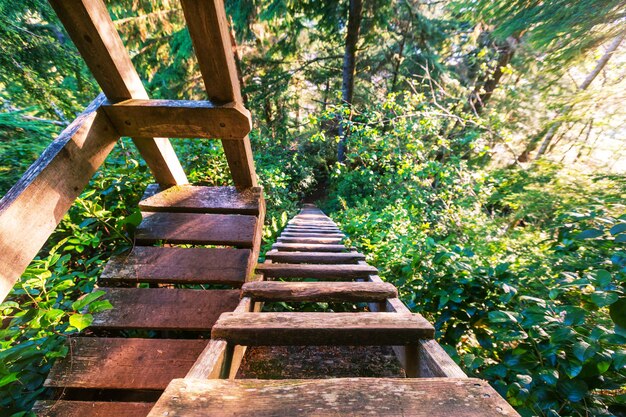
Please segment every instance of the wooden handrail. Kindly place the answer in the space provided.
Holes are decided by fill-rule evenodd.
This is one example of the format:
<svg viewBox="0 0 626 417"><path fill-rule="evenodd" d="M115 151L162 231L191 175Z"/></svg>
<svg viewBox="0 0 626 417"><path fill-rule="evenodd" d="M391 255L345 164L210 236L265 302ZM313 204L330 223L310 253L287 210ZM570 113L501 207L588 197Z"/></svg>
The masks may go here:
<svg viewBox="0 0 626 417"><path fill-rule="evenodd" d="M4 299L31 261L36 255L66 213L110 152L120 136L106 115L100 109L106 98L102 93L53 141L36 161L31 165L23 176L7 193L0 201L0 300Z"/></svg>
<svg viewBox="0 0 626 417"><path fill-rule="evenodd" d="M107 98L113 102L130 99L147 99L148 96L106 8L103 0L49 0L50 2ZM168 138L154 137L133 141L158 183L164 187L188 183L186 176L171 144Z"/></svg>

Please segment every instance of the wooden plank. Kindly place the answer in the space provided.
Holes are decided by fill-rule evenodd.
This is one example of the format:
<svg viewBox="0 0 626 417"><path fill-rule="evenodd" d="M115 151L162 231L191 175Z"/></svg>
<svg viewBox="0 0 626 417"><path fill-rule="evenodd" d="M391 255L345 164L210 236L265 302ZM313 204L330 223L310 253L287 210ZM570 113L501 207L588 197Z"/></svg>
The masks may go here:
<svg viewBox="0 0 626 417"><path fill-rule="evenodd" d="M138 244L152 244L160 241L175 244L223 245L252 248L257 220L256 216L242 215L214 214L182 213L174 213L154 212L150 213L142 212L144 219L136 230L135 239Z"/></svg>
<svg viewBox="0 0 626 417"><path fill-rule="evenodd" d="M114 308L93 315L92 329L139 329L162 330L209 331L222 313L235 310L239 302L239 290L203 290L160 288L99 288L107 293L102 297L109 300Z"/></svg>
<svg viewBox="0 0 626 417"><path fill-rule="evenodd" d="M77 337L70 339L70 352L67 357L56 361L44 383L45 387L55 387L108 389L163 390L172 379L184 377L208 342L208 340L162 339L110 338L97 338Z"/></svg>
<svg viewBox="0 0 626 417"><path fill-rule="evenodd" d="M99 113L98 109L106 97L100 95L52 142L35 162L27 170L20 180L8 191L0 201L0 300L4 299L31 261L37 254L75 200L82 192L93 175L113 148L119 136L104 114Z"/></svg>
<svg viewBox="0 0 626 417"><path fill-rule="evenodd" d="M105 6L103 0L49 0L51 4L96 80L109 100L116 101L130 99L148 99L147 94ZM158 183L165 187L188 182L186 176L170 142L165 138L132 139Z"/></svg>
<svg viewBox="0 0 626 417"><path fill-rule="evenodd" d="M241 105L232 102L222 105L216 105L208 101L130 99L115 104L103 106L103 109L122 136L137 137L151 137L160 135L181 138L202 138L240 140L250 132L251 126L250 112Z"/></svg>
<svg viewBox="0 0 626 417"><path fill-rule="evenodd" d="M344 252L349 249L344 245L330 244L306 244L284 243L275 243L271 248L282 251L319 252Z"/></svg>
<svg viewBox="0 0 626 417"><path fill-rule="evenodd" d="M351 262L355 262L361 260L365 260L365 255L356 252L340 253L314 252L306 252L302 253L296 252L290 252L270 251L266 253L265 258L271 260L275 263L300 263L323 264L347 264Z"/></svg>
<svg viewBox="0 0 626 417"><path fill-rule="evenodd" d="M225 340L230 343L250 346L261 345L400 345L417 344L420 339L434 337L434 328L420 314L406 315L382 313L267 313L224 313L214 325L212 331L212 338Z"/></svg>
<svg viewBox="0 0 626 417"><path fill-rule="evenodd" d="M239 287L246 280L248 264L252 252L248 249L216 248L197 248L147 247L135 246L129 254L114 256L108 262L99 280L100 284L109 284L119 282L152 283L161 284L165 283L184 284L224 284Z"/></svg>
<svg viewBox="0 0 626 417"><path fill-rule="evenodd" d="M228 214L239 214L258 215L263 190L259 187L249 188L239 190L234 187L215 187L180 185L161 190L152 186L150 190L151 194L139 202L139 207L142 211L151 212L182 212Z"/></svg>
<svg viewBox="0 0 626 417"><path fill-rule="evenodd" d="M301 416L358 416L449 417L453 416L472 417L512 417L519 416L511 406L485 381L474 379L437 378L419 379L375 378L334 378L318 380L313 379L293 380L257 380L251 379L228 381L222 380L178 379L172 382L152 410L148 417L176 416L195 417L205 417L209 409L212 417L239 416L271 417L280 416L290 417Z"/></svg>
<svg viewBox="0 0 626 417"><path fill-rule="evenodd" d="M344 238L347 236L342 233L313 233L305 231L283 231L280 236L282 238Z"/></svg>
<svg viewBox="0 0 626 417"><path fill-rule="evenodd" d="M300 237L282 237L282 236L277 239L278 242L286 243L313 244L339 244L344 238L332 238L328 237L322 238Z"/></svg>
<svg viewBox="0 0 626 417"><path fill-rule="evenodd" d="M154 405L152 402L125 402L85 401L47 400L36 402L32 411L39 417L109 417L113 416L118 417L146 417Z"/></svg>
<svg viewBox="0 0 626 417"><path fill-rule="evenodd" d="M223 0L198 1L194 0L182 0L183 10L208 97L213 102L221 104L231 102L242 103L240 87L228 26L228 22L224 8ZM244 188L257 186L257 182L249 137L245 136L241 141L231 141L223 140L222 143L234 183L238 187Z"/></svg>
<svg viewBox="0 0 626 417"><path fill-rule="evenodd" d="M292 265L288 264L264 264L262 263L257 265L256 272L263 273L266 278L309 278L332 279L338 279L345 278L349 279L366 278L370 275L378 272L377 268L367 265L356 265L352 264L344 265L339 264L335 265L296 264Z"/></svg>
<svg viewBox="0 0 626 417"><path fill-rule="evenodd" d="M392 284L384 283L360 282L331 283L317 282L289 282L261 281L246 283L242 288L242 296L249 297L256 301L284 301L329 302L380 302L390 298L397 297L397 290Z"/></svg>

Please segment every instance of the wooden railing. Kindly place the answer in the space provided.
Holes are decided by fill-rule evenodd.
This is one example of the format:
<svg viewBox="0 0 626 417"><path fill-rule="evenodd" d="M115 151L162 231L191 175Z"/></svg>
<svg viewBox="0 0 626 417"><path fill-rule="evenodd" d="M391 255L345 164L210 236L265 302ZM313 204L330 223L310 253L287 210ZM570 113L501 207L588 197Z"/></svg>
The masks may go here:
<svg viewBox="0 0 626 417"><path fill-rule="evenodd" d="M130 136L157 182L164 188L188 183L187 178L170 142L165 136L221 139L234 184L245 188L257 185L249 138L250 114L243 106L224 6L221 0L203 1L183 0L182 5L205 85L209 101L150 100L107 10L103 0L49 0L103 91L51 144L11 190L0 201L0 300L3 300L76 199L82 192L121 136Z"/></svg>

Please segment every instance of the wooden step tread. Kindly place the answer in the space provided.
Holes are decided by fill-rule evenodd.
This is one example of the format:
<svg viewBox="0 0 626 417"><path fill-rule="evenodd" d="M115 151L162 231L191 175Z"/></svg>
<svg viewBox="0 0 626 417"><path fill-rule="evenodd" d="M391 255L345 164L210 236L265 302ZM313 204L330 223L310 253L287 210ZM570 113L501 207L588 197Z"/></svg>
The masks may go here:
<svg viewBox="0 0 626 417"><path fill-rule="evenodd" d="M113 308L93 315L92 329L141 329L164 330L207 331L211 329L221 313L234 310L239 302L239 290L204 290L157 288L99 288L107 292L103 297L111 302Z"/></svg>
<svg viewBox="0 0 626 417"><path fill-rule="evenodd" d="M56 400L36 401L32 411L39 417L142 417L146 417L154 405L152 402L131 402L79 401Z"/></svg>
<svg viewBox="0 0 626 417"><path fill-rule="evenodd" d="M185 213L143 212L143 220L137 229L135 239L138 244L153 244L159 242L178 244L221 245L251 248L253 243L257 217L246 215Z"/></svg>
<svg viewBox="0 0 626 417"><path fill-rule="evenodd" d="M293 232L287 231L283 231L279 237L286 238L286 237L293 238L344 238L347 236L342 233L321 233L299 232L295 231Z"/></svg>
<svg viewBox="0 0 626 417"><path fill-rule="evenodd" d="M337 228L317 228L307 227L301 228L290 227L283 229L283 233L303 233L326 234L343 234L341 230Z"/></svg>
<svg viewBox="0 0 626 417"><path fill-rule="evenodd" d="M259 273L263 273L266 278L306 278L337 279L348 278L352 279L361 278L366 278L370 275L379 273L377 269L369 265L352 264L344 265L337 264L333 265L297 264L286 264L262 263L257 265L256 270Z"/></svg>
<svg viewBox="0 0 626 417"><path fill-rule="evenodd" d="M294 252L289 252L271 251L266 253L265 258L280 263L300 263L323 264L346 264L350 262L354 262L366 259L365 255L356 252L340 253L314 252L306 252L302 253Z"/></svg>
<svg viewBox="0 0 626 417"><path fill-rule="evenodd" d="M292 345L399 345L417 344L420 339L432 339L434 335L434 327L419 314L370 313L290 313L223 313L212 329L212 338L225 340L234 344L251 346Z"/></svg>
<svg viewBox="0 0 626 417"><path fill-rule="evenodd" d="M245 283L242 288L242 297L250 297L256 301L297 301L320 302L375 302L397 297L397 289L390 283L358 282L327 283L323 282L290 282L260 281Z"/></svg>
<svg viewBox="0 0 626 417"><path fill-rule="evenodd" d="M280 236L277 240L278 242L289 243L305 243L305 244L309 243L318 244L336 244L340 243L343 239L342 237L300 237Z"/></svg>
<svg viewBox="0 0 626 417"><path fill-rule="evenodd" d="M44 383L45 387L60 387L94 389L116 389L163 390L172 379L184 377L207 344L208 340L158 339L74 337L70 339L71 346L67 357L56 361Z"/></svg>
<svg viewBox="0 0 626 417"><path fill-rule="evenodd" d="M338 244L309 244L287 243L282 243L278 242L280 243L275 243L271 248L282 251L300 251L323 252L344 252L349 249L344 245Z"/></svg>
<svg viewBox="0 0 626 417"><path fill-rule="evenodd" d="M130 253L112 257L107 264L100 278L100 283L106 284L118 282L163 283L188 284L227 284L238 288L245 281L251 250L247 249L219 248L206 248L144 247L136 246Z"/></svg>
<svg viewBox="0 0 626 417"><path fill-rule="evenodd" d="M184 185L173 186L162 191L157 184L152 184L147 189L143 200L139 202L139 208L146 212L177 212L200 213L241 214L258 215L262 192L261 188L257 187L238 190L233 186L215 187Z"/></svg>
<svg viewBox="0 0 626 417"><path fill-rule="evenodd" d="M460 416L467 417L513 417L519 414L485 381L468 378L424 378L414 379L380 378L337 378L333 379L277 380L223 380L177 379L170 384L150 413L148 417L176 416L195 417L206 416L209 409L213 417L236 416L274 417L279 415L287 417L300 416L369 416L442 417Z"/></svg>

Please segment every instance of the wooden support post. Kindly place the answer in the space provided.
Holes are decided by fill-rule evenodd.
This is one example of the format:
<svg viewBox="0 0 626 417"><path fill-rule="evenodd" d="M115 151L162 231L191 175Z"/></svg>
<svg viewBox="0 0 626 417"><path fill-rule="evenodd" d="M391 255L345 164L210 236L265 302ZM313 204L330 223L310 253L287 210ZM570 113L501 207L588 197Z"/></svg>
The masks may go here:
<svg viewBox="0 0 626 417"><path fill-rule="evenodd" d="M108 99L112 101L118 101L130 99L148 99L147 94L106 8L102 0L49 0L52 6ZM165 188L174 185L188 183L186 176L171 144L168 138L132 138L135 144L159 184Z"/></svg>
<svg viewBox="0 0 626 417"><path fill-rule="evenodd" d="M106 98L102 94L54 140L17 183L7 193L0 201L0 300L4 299L15 283L38 252L115 145L119 135L105 114L98 110Z"/></svg>
<svg viewBox="0 0 626 417"><path fill-rule="evenodd" d="M204 1L190 0L181 0L185 17L209 99L214 102L220 104L231 102L241 103L242 99L239 81L224 7L223 0L208 0ZM235 186L245 188L257 186L256 176L249 137L245 136L241 141L222 141L224 150Z"/></svg>

